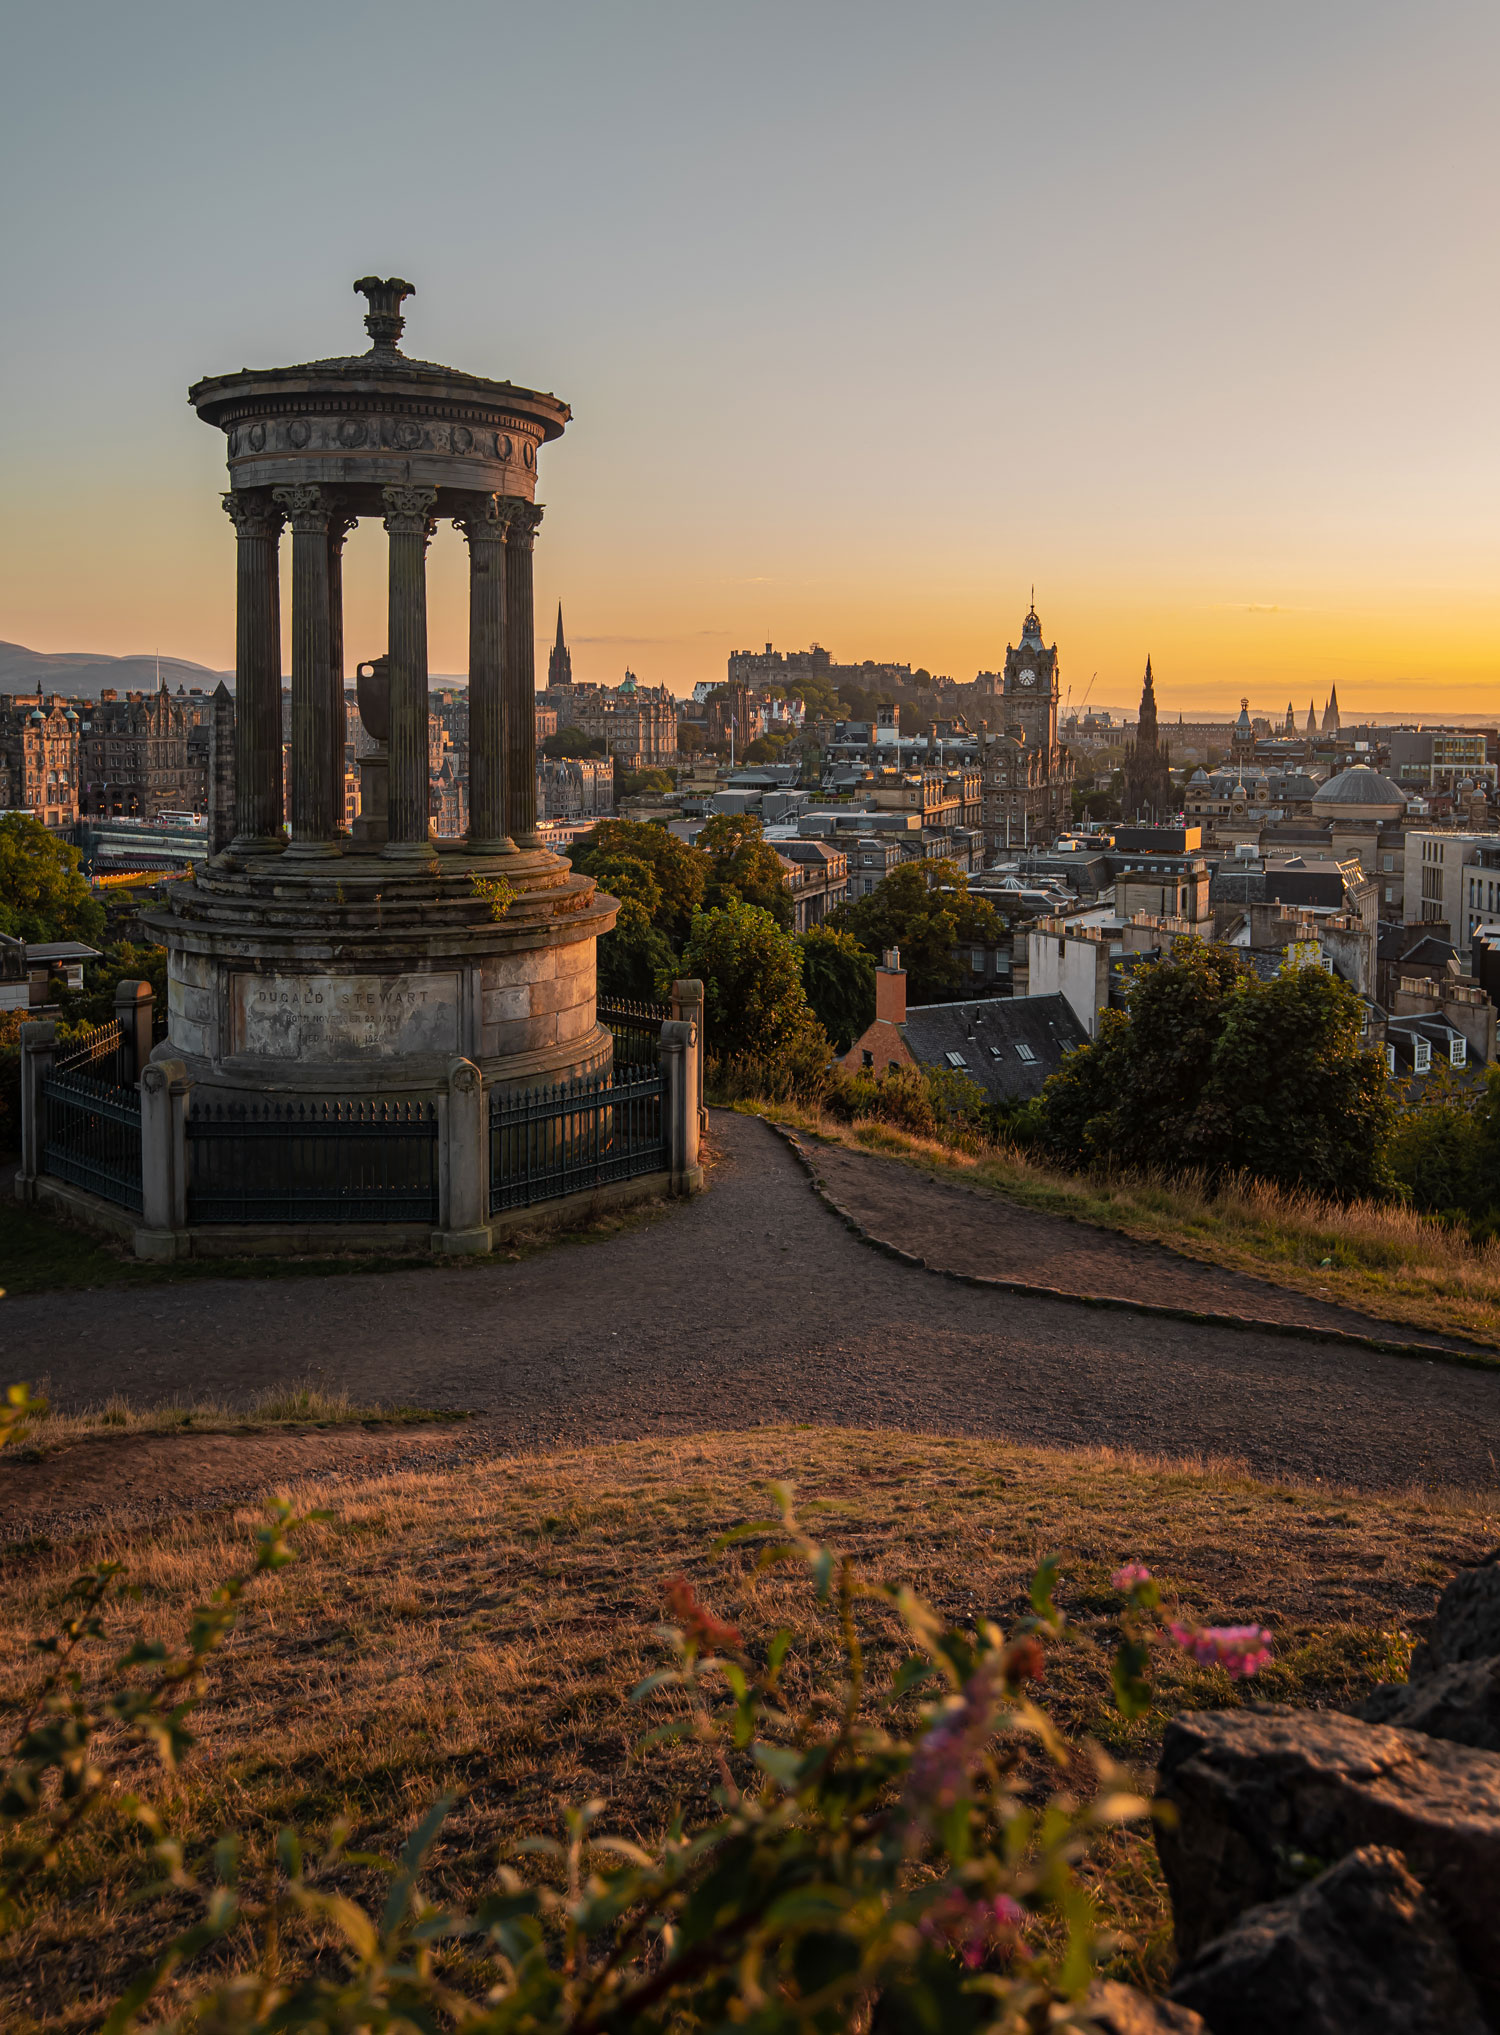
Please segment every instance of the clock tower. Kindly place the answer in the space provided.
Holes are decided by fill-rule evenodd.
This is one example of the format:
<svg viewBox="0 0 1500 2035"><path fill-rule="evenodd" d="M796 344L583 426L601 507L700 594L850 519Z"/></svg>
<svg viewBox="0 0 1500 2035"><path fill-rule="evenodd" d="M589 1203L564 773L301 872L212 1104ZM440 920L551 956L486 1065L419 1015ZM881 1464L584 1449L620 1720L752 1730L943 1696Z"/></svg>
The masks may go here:
<svg viewBox="0 0 1500 2035"><path fill-rule="evenodd" d="M999 729L990 724L981 742L986 858L989 866L1017 851L1052 841L1070 822L1074 764L1068 749L1057 741L1060 669L1056 645L1046 646L1033 600L1022 627L1020 644L1008 646L1002 674L984 675L993 691L986 692L999 710Z"/></svg>
<svg viewBox="0 0 1500 2035"><path fill-rule="evenodd" d="M1007 647L1002 683L1003 719L1006 729L1019 729L1029 747L1050 750L1056 745L1060 673L1056 645L1045 647L1034 601L1024 621L1020 645Z"/></svg>

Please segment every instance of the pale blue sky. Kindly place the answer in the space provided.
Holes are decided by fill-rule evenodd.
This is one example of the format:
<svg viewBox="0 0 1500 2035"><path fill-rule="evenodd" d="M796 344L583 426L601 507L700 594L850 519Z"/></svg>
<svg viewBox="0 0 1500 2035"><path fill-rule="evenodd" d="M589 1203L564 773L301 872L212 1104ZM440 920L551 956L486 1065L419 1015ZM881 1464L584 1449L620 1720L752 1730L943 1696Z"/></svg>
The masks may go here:
<svg viewBox="0 0 1500 2035"><path fill-rule="evenodd" d="M232 656L232 542L217 505L223 450L183 400L197 375L362 347L352 278L369 270L410 276L409 351L558 390L577 421L544 459L538 607L564 597L580 676L714 677L732 644L822 638L841 656L900 656L967 678L1016 635L1030 582L1071 677L1101 670L1095 697L1129 697L1150 648L1166 710L1251 694L1270 707L1336 680L1377 707L1431 686L1467 712L1489 708L1497 668L1496 245L1500 16L1492 5L613 5L91 4L10 9L0 107L8 323L1 422L0 635L46 649L165 649L221 665ZM461 552L451 531L433 547L433 667L462 663ZM350 656L383 646L378 541L362 531L350 548Z"/></svg>

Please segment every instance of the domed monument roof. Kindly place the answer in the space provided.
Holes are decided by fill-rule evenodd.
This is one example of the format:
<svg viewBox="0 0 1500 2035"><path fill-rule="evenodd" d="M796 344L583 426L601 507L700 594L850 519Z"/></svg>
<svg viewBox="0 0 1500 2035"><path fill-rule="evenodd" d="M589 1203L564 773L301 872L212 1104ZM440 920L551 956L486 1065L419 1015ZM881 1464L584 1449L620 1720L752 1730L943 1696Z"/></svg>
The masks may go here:
<svg viewBox="0 0 1500 2035"><path fill-rule="evenodd" d="M1334 776L1319 788L1315 798L1319 804L1369 805L1392 804L1404 809L1407 795L1399 786L1368 765L1355 765Z"/></svg>

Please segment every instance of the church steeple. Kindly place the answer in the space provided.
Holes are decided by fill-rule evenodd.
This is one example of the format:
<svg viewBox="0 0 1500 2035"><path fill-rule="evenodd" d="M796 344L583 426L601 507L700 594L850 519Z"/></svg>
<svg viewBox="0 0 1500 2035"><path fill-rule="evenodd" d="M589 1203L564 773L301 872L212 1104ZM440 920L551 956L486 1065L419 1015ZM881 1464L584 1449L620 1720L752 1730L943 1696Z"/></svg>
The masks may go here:
<svg viewBox="0 0 1500 2035"><path fill-rule="evenodd" d="M549 655L547 687L572 685L571 654L565 642L561 604L559 600L555 643Z"/></svg>

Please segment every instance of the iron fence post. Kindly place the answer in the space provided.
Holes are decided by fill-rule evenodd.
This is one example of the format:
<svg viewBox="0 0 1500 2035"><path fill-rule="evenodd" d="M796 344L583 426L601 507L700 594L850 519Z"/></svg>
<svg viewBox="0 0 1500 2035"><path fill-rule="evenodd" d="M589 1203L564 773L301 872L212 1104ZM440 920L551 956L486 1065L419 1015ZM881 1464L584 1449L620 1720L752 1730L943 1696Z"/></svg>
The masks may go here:
<svg viewBox="0 0 1500 2035"><path fill-rule="evenodd" d="M164 1261L185 1254L187 1218L186 1107L191 1085L184 1062L167 1058L144 1066L140 1079L141 1111L142 1204L143 1226L136 1230L134 1240L137 1258Z"/></svg>
<svg viewBox="0 0 1500 2035"><path fill-rule="evenodd" d="M120 980L115 991L115 1016L120 1026L120 1050L119 1085L129 1087L139 1082L151 1056L154 993L149 982L137 980Z"/></svg>
<svg viewBox="0 0 1500 2035"><path fill-rule="evenodd" d="M693 1194L702 1184L699 1156L698 1107L696 1093L696 1028L688 1022L672 1020L663 1024L661 1031L661 1069L667 1118L666 1143L671 1179L671 1192L675 1195Z"/></svg>
<svg viewBox="0 0 1500 2035"><path fill-rule="evenodd" d="M56 1023L50 1020L27 1022L20 1027L21 1065L21 1139L22 1161L15 1183L17 1198L26 1202L35 1201L36 1179L41 1170L45 1135L45 1100L43 1084L52 1070L56 1051Z"/></svg>
<svg viewBox="0 0 1500 2035"><path fill-rule="evenodd" d="M440 1244L443 1252L460 1255L489 1253L493 1235L487 1221L489 1202L489 1131L487 1099L479 1067L460 1057L449 1064L441 1162Z"/></svg>

